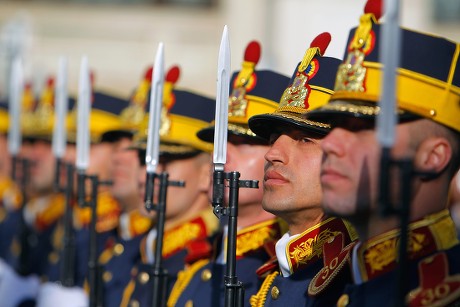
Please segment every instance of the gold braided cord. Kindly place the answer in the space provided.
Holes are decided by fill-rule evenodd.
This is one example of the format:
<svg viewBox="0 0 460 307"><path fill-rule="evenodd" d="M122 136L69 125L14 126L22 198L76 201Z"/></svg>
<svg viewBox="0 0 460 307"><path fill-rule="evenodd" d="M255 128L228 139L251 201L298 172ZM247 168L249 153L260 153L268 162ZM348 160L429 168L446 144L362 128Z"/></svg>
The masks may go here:
<svg viewBox="0 0 460 307"><path fill-rule="evenodd" d="M370 13L369 14L365 14L360 17L360 24L357 29L356 28L355 34L350 47L353 49L361 49L364 45L367 40L367 39L372 28L372 24L375 19L374 15Z"/></svg>
<svg viewBox="0 0 460 307"><path fill-rule="evenodd" d="M305 71L305 70L308 66L313 58L318 54L320 53L320 51L318 47L314 47L306 50L305 54L299 66L298 71L301 72Z"/></svg>
<svg viewBox="0 0 460 307"><path fill-rule="evenodd" d="M265 305L265 304L269 289L273 283L275 279L279 274L279 273L280 272L276 271L267 276L261 286L258 292L250 298L250 303L251 307L261 307Z"/></svg>
<svg viewBox="0 0 460 307"><path fill-rule="evenodd" d="M254 71L255 67L255 63L247 61L242 62L242 68L237 77L235 87L244 87L247 83Z"/></svg>
<svg viewBox="0 0 460 307"><path fill-rule="evenodd" d="M203 259L198 261L193 264L188 268L180 272L179 272L177 280L174 285L172 289L169 297L167 302L167 306L170 307L175 306L180 296L189 284L192 279L199 270L209 263L209 259Z"/></svg>
<svg viewBox="0 0 460 307"><path fill-rule="evenodd" d="M134 291L135 287L135 283L133 279L132 278L126 287L123 292L122 300L120 304L120 307L128 307L129 302L132 295Z"/></svg>

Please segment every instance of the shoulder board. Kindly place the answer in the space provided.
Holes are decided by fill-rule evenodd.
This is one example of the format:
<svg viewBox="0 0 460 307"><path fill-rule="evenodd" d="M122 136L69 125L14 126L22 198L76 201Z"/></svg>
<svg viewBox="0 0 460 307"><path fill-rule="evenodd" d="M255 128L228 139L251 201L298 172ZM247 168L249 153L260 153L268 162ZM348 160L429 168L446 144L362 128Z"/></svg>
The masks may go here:
<svg viewBox="0 0 460 307"><path fill-rule="evenodd" d="M109 231L114 229L118 226L119 218L121 210L116 200L108 193L100 193L97 198L97 221L96 226L97 232L104 232ZM75 210L76 220L76 224L81 227L88 227L91 220L91 208L88 207L82 208L76 205Z"/></svg>
<svg viewBox="0 0 460 307"><path fill-rule="evenodd" d="M261 248L265 248L265 244L269 242L275 241L279 239L284 230L284 222L278 219L273 219L256 224L240 230L237 233L237 239L236 254L237 258L243 257L250 253L260 250Z"/></svg>

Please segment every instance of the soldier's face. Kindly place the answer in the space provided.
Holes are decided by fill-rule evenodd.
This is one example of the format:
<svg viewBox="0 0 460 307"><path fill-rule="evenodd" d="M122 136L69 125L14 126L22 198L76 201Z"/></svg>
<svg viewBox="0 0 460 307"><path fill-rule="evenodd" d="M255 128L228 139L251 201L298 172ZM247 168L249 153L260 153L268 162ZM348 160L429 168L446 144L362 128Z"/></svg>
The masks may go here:
<svg viewBox="0 0 460 307"><path fill-rule="evenodd" d="M116 147L113 156L112 164L113 172L112 176L113 184L111 187L111 193L120 203L127 210L136 208L140 200L138 189L138 181L140 169L140 165L137 152L136 150L126 149L131 145L132 141L126 138L119 142Z"/></svg>
<svg viewBox="0 0 460 307"><path fill-rule="evenodd" d="M320 147L321 141L318 137L315 138L303 131L293 129L291 130L286 130L281 133L272 133L270 140L270 147L265 156L265 175L263 183L264 192L262 205L264 209L289 221L294 217L299 220L306 214L305 219L311 220L312 215L320 217L322 215L321 204L322 195L320 181L320 171L322 152Z"/></svg>
<svg viewBox="0 0 460 307"><path fill-rule="evenodd" d="M88 168L86 172L89 175L98 175L100 180L109 180L112 172L111 168L112 166L111 160L113 152L113 144L106 142L95 144L91 144L89 160L89 164Z"/></svg>
<svg viewBox="0 0 460 307"><path fill-rule="evenodd" d="M161 172L167 172L169 175L169 180L176 181L185 181L185 187L168 186L166 209L166 218L169 220L181 220L183 216L189 216L197 214L199 210L203 209L203 206L197 206L197 202L202 201L200 198L206 199L209 177L208 167L209 165L209 158L207 154L202 153L197 156L185 159L172 160L160 165L159 170ZM196 210L197 212L191 212L191 210ZM202 177L206 174L205 178Z"/></svg>
<svg viewBox="0 0 460 307"><path fill-rule="evenodd" d="M239 142L235 137L232 141L227 143L227 162L225 165L225 171L228 172L235 171L240 172L240 180L258 180L259 184L263 181L264 173L264 154L268 151L268 146L262 145L248 144L243 141ZM260 186L259 189L245 188L239 190L239 195L238 206L246 206L256 204L260 205L262 201L263 190ZM228 204L228 190L225 191L225 200Z"/></svg>
<svg viewBox="0 0 460 307"><path fill-rule="evenodd" d="M323 191L323 206L325 211L347 217L372 215L376 214L381 150L373 124L366 120L352 119L347 119L325 137L322 143L324 154L321 170L321 183ZM408 124L401 124L396 127L396 141L391 153L394 160L414 154L409 150L410 146ZM394 202L399 194L399 178L395 172L390 173L391 192L390 199Z"/></svg>
<svg viewBox="0 0 460 307"><path fill-rule="evenodd" d="M52 191L54 181L55 173L55 158L52 152L52 147L50 142L38 140L33 143L31 151L30 162L31 160L30 175L30 183L33 190L38 193L47 193Z"/></svg>

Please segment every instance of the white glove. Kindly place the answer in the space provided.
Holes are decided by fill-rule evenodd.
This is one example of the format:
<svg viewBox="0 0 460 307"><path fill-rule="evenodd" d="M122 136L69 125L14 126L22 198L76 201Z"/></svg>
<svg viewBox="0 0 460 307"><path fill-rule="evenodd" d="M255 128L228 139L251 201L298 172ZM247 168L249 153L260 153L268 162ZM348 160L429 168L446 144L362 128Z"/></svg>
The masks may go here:
<svg viewBox="0 0 460 307"><path fill-rule="evenodd" d="M40 283L39 278L35 275L24 277L17 274L12 268L7 265L3 264L1 270L2 270L0 282L0 295L2 307L14 307L26 300L35 300L37 295Z"/></svg>
<svg viewBox="0 0 460 307"><path fill-rule="evenodd" d="M8 269L10 269L9 265L2 259L0 257L0 283L5 273Z"/></svg>
<svg viewBox="0 0 460 307"><path fill-rule="evenodd" d="M53 307L57 306L74 307L85 307L89 305L88 299L87 295L82 288L77 287L73 287L67 288L55 283L46 282L40 287L36 303L36 307Z"/></svg>

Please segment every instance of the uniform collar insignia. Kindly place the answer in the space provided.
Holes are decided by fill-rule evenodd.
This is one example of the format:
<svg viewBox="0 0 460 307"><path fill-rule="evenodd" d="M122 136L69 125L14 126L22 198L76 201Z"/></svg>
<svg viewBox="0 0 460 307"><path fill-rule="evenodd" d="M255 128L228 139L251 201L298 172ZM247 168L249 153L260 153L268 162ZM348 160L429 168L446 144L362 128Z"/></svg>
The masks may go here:
<svg viewBox="0 0 460 307"><path fill-rule="evenodd" d="M311 296L316 296L324 292L324 291L335 279L348 273L351 279L350 269L351 265L351 252L358 241L354 241L345 246L344 234L340 233L337 235L329 239L323 246L323 268L314 276L309 285L308 290L308 294Z"/></svg>
<svg viewBox="0 0 460 307"><path fill-rule="evenodd" d="M308 229L288 243L286 247L286 252L287 258L291 272L291 274L298 270L303 268L323 257L323 245L337 235L341 233L345 234L345 243L348 244L358 238L355 231L348 223L341 219L335 218L330 218Z"/></svg>
<svg viewBox="0 0 460 307"><path fill-rule="evenodd" d="M418 265L419 279L420 283L419 287L409 292L407 299L408 306L422 306L426 305L435 306L446 306L458 301L460 297L460 274L453 275L449 275L449 265L447 257L445 253L438 253L420 261Z"/></svg>
<svg viewBox="0 0 460 307"><path fill-rule="evenodd" d="M459 243L456 234L455 226L447 209L443 211L430 215L409 224L410 233L408 238L409 242L408 256L410 260L419 259L436 251L447 249ZM399 230L395 229L373 238L364 243L359 247L357 255L358 257L359 268L364 281L370 280L394 269L397 264L397 247L399 243Z"/></svg>

